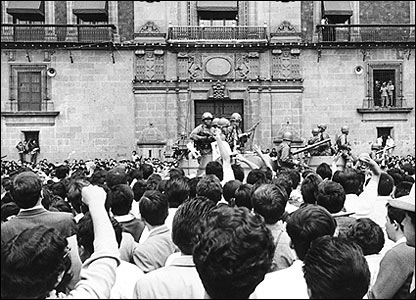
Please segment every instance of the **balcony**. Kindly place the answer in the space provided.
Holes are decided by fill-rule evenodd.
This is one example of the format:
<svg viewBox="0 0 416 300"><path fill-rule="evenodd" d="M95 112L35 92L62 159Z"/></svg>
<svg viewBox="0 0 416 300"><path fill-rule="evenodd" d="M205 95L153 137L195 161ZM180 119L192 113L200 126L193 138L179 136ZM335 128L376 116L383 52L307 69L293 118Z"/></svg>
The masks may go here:
<svg viewBox="0 0 416 300"><path fill-rule="evenodd" d="M415 24L403 24L381 25L335 25L329 24L327 25L318 25L316 26L318 34L318 43L341 43L345 42L350 43L350 42L367 43L387 43L391 42L398 43L402 43L415 42Z"/></svg>
<svg viewBox="0 0 416 300"><path fill-rule="evenodd" d="M29 42L52 43L89 43L112 42L114 41L114 35L116 28L113 24L103 25L46 25L41 24L32 25L10 24L1 24L1 42Z"/></svg>
<svg viewBox="0 0 416 300"><path fill-rule="evenodd" d="M263 41L267 42L267 29L265 26L261 27L236 26L228 27L217 27L187 26L170 26L168 29L168 42L192 42L211 41L222 42L245 41L254 41L256 42Z"/></svg>

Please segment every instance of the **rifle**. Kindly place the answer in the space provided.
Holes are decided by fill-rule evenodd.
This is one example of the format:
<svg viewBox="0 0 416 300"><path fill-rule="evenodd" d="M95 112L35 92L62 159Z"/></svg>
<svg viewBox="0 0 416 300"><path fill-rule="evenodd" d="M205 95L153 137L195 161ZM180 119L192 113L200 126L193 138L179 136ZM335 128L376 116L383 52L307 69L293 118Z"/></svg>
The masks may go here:
<svg viewBox="0 0 416 300"><path fill-rule="evenodd" d="M291 153L295 155L296 154L304 152L309 150L326 143L332 141L330 140L332 139L328 138L324 140L323 140L311 145L305 147L301 149L297 150Z"/></svg>
<svg viewBox="0 0 416 300"><path fill-rule="evenodd" d="M383 153L385 151L387 151L396 147L396 145L391 146L386 148L386 147L383 149L376 152L374 153L377 155Z"/></svg>

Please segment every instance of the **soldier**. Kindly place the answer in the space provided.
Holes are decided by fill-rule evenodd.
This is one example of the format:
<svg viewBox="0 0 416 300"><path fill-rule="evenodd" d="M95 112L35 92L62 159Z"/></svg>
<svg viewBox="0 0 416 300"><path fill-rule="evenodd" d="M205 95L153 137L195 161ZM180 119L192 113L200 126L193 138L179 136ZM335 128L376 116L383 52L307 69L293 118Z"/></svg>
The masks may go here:
<svg viewBox="0 0 416 300"><path fill-rule="evenodd" d="M319 128L316 127L312 129L311 134L312 132L312 137L310 137L308 141L308 145L312 145L318 142L319 142L320 138L319 135L320 131ZM313 148L308 151L311 156L318 156L320 152L315 148Z"/></svg>
<svg viewBox="0 0 416 300"><path fill-rule="evenodd" d="M331 141L328 141L328 142L321 145L317 147L318 155L323 156L328 156L332 155L331 145ZM318 125L319 132L320 131L318 135L319 139L319 141L322 141L330 138L329 134L326 132L327 126L327 125L322 123Z"/></svg>
<svg viewBox="0 0 416 300"><path fill-rule="evenodd" d="M199 164L198 170L196 176L198 177L203 175L205 171L205 168L208 162L212 161L212 150L211 143L215 141L215 137L214 136L215 130L212 126L213 116L210 112L206 112L202 114L202 124L199 125L191 132L190 137L194 142L196 149L200 152L201 156L198 160Z"/></svg>
<svg viewBox="0 0 416 300"><path fill-rule="evenodd" d="M24 141L19 141L15 148L17 148L20 159L22 166L26 161L26 154L28 153L27 150L27 142L26 140Z"/></svg>
<svg viewBox="0 0 416 300"><path fill-rule="evenodd" d="M351 145L348 140L349 128L348 126L342 126L341 131L341 135L338 136L336 141L337 153L337 154L340 153L343 158L344 158L346 162L350 161L352 159L351 152Z"/></svg>
<svg viewBox="0 0 416 300"><path fill-rule="evenodd" d="M239 151L243 153L245 149L244 150L244 145L249 139L260 122L258 122L250 128L247 132L243 132L241 127L242 118L239 113L233 113L230 118L230 122L231 124L229 128L227 137L226 138L227 143L230 145L232 152Z"/></svg>
<svg viewBox="0 0 416 300"><path fill-rule="evenodd" d="M283 169L281 168L288 169L286 168L292 169L295 164L293 160L293 157L291 153L291 144L293 139L293 135L292 133L288 131L283 134L283 139L282 143L278 146L276 150L277 152L277 163L278 169Z"/></svg>

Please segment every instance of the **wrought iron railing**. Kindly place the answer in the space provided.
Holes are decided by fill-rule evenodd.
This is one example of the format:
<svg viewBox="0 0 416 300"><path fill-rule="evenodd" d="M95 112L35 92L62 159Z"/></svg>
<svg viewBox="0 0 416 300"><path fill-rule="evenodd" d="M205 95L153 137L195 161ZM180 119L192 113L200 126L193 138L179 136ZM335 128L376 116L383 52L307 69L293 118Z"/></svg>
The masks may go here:
<svg viewBox="0 0 416 300"><path fill-rule="evenodd" d="M113 24L103 25L63 25L41 24L32 25L14 24L1 24L1 42L73 42L86 43L109 42L113 41L116 28Z"/></svg>
<svg viewBox="0 0 416 300"><path fill-rule="evenodd" d="M387 106L382 106L381 101L380 99L377 100L371 97L366 97L363 101L363 107L361 108L368 109L391 110L392 110L400 108L406 108L407 106L406 100L402 97L398 97L396 100L395 98L392 104Z"/></svg>
<svg viewBox="0 0 416 300"><path fill-rule="evenodd" d="M207 27L197 26L170 26L168 29L168 40L192 41L195 40L253 40L266 40L267 36L266 27L231 26L227 27L225 26L221 27L205 26Z"/></svg>
<svg viewBox="0 0 416 300"><path fill-rule="evenodd" d="M377 24L371 25L335 25L330 24L326 25L317 25L318 37L318 42L415 42L415 24L401 24L381 25Z"/></svg>

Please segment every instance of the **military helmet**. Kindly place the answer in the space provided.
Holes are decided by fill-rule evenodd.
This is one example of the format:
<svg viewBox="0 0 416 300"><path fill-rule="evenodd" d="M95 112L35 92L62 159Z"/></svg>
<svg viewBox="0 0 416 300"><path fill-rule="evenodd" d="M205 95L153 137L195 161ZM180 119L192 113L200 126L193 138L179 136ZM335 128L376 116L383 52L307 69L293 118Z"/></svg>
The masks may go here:
<svg viewBox="0 0 416 300"><path fill-rule="evenodd" d="M212 122L212 126L215 126L213 127L218 126L219 120L221 119L217 118L214 118Z"/></svg>
<svg viewBox="0 0 416 300"><path fill-rule="evenodd" d="M230 121L227 119L223 117L219 119L218 124L219 127L223 127L228 126L230 125Z"/></svg>
<svg viewBox="0 0 416 300"><path fill-rule="evenodd" d="M230 118L231 121L242 121L242 118L240 114L238 113L233 113Z"/></svg>
<svg viewBox="0 0 416 300"><path fill-rule="evenodd" d="M291 132L287 131L288 132L284 132L283 137L282 137L284 141L292 141L293 139L293 134Z"/></svg>
<svg viewBox="0 0 416 300"><path fill-rule="evenodd" d="M322 123L317 126L317 127L321 129L326 130L327 129L327 125L324 123Z"/></svg>
<svg viewBox="0 0 416 300"><path fill-rule="evenodd" d="M315 127L316 128L313 128L311 132L313 133L311 134L319 134L320 131L319 128Z"/></svg>
<svg viewBox="0 0 416 300"><path fill-rule="evenodd" d="M344 133L348 133L349 131L349 127L347 126L342 126L341 128L341 132Z"/></svg>
<svg viewBox="0 0 416 300"><path fill-rule="evenodd" d="M202 121L206 120L207 119L211 119L211 120L213 119L213 115L209 112L204 112L202 115Z"/></svg>

